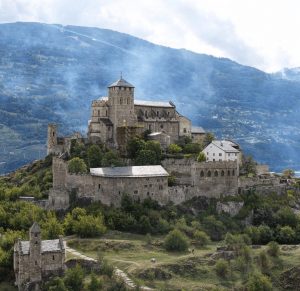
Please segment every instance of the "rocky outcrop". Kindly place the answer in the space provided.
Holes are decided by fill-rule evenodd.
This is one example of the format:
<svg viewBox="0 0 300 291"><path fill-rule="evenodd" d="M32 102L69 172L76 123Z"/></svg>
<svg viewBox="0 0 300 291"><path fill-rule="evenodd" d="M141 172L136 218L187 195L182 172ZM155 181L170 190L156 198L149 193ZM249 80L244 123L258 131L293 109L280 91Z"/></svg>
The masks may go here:
<svg viewBox="0 0 300 291"><path fill-rule="evenodd" d="M241 209L244 205L244 202L238 202L231 201L227 202L217 202L217 204L216 209L219 214L223 212L229 214L230 216L234 216L238 214Z"/></svg>

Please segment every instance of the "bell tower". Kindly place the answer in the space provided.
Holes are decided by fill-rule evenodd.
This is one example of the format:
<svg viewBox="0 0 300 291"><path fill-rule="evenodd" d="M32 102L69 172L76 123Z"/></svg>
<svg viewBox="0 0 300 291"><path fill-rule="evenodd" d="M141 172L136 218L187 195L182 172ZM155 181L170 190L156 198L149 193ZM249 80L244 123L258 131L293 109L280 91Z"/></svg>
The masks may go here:
<svg viewBox="0 0 300 291"><path fill-rule="evenodd" d="M30 281L33 282L40 282L42 278L41 277L41 267L42 269L41 262L41 231L39 226L35 221L34 223L30 229L29 238L29 259Z"/></svg>
<svg viewBox="0 0 300 291"><path fill-rule="evenodd" d="M137 119L134 110L134 86L129 83L121 77L119 80L115 82L108 87L108 97L109 113L109 117L113 125L113 132L114 142L116 143L117 138L116 137L118 127L132 127L136 125Z"/></svg>

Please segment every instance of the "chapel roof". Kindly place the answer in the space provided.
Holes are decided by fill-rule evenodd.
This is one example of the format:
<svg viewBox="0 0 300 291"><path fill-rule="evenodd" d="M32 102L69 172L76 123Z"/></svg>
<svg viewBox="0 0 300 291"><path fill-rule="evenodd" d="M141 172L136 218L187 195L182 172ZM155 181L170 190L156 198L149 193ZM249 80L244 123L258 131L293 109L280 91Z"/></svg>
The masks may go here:
<svg viewBox="0 0 300 291"><path fill-rule="evenodd" d="M42 240L41 243L41 253L52 252L56 252L64 250L64 246L61 243L59 239L56 239L52 240ZM20 241L20 248L21 254L26 255L30 254L29 253L30 242L28 241Z"/></svg>

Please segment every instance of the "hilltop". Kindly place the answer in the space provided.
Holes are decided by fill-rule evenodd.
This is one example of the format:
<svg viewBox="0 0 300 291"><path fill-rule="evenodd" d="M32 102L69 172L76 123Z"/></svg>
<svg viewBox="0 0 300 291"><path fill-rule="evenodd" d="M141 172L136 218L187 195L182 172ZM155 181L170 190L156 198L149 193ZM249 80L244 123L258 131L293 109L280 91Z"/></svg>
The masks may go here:
<svg viewBox="0 0 300 291"><path fill-rule="evenodd" d="M106 86L118 77L121 71L136 88L136 95L139 99L154 100L173 100L181 113L189 117L195 125L200 125L209 131L215 132L218 137L231 137L241 144L244 151L263 163L269 163L272 170L280 170L287 167L296 168L300 161L298 153L300 149L299 134L300 83L277 74L268 74L257 69L241 65L228 59L221 58L160 46L126 34L104 29L85 27L54 25L38 23L14 23L0 25L0 112L0 173L8 172L30 161L44 156L47 128L47 123L55 122L61 125L61 134L67 134L75 130L85 132L90 114L90 105L92 100L106 94Z"/></svg>

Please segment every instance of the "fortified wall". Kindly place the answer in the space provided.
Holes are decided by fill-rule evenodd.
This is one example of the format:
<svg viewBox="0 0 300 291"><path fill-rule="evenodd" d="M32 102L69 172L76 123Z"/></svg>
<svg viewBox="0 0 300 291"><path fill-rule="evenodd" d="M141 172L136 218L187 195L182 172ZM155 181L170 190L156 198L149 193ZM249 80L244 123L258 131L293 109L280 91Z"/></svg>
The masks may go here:
<svg viewBox="0 0 300 291"><path fill-rule="evenodd" d="M197 162L192 159L188 159L167 159L162 162L163 166L169 173L171 175L175 177L175 186L169 188L169 199L176 204L181 203L194 197L202 196L212 198L210 197L220 198L221 196L236 195L238 191L238 167L236 162Z"/></svg>

